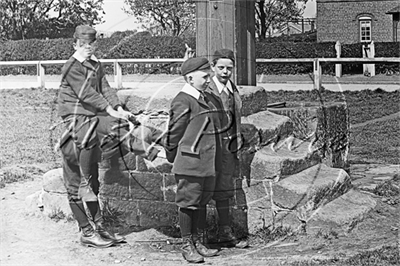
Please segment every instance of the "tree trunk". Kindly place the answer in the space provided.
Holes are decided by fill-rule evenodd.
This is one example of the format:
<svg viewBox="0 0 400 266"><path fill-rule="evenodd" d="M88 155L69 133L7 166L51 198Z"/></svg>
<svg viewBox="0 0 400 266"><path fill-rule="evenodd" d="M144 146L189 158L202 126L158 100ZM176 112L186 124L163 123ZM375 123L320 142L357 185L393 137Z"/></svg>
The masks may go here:
<svg viewBox="0 0 400 266"><path fill-rule="evenodd" d="M265 6L265 2L266 1L262 0L258 2L257 2L259 7L260 25L260 33L259 35L260 39L265 39L267 30L266 23L266 15L264 7Z"/></svg>

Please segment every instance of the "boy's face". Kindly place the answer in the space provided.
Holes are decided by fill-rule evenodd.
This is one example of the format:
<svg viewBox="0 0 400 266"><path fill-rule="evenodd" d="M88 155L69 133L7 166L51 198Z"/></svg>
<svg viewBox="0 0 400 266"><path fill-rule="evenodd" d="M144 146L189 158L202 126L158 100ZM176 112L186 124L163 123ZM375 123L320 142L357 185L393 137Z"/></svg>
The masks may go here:
<svg viewBox="0 0 400 266"><path fill-rule="evenodd" d="M198 70L188 74L187 78L190 85L194 87L198 90L200 91L204 91L208 86L210 82L210 76L209 71Z"/></svg>
<svg viewBox="0 0 400 266"><path fill-rule="evenodd" d="M86 58L86 59L91 57L95 51L96 47L96 40L91 41L79 39L78 38L75 44L74 43L74 48L82 57Z"/></svg>
<svg viewBox="0 0 400 266"><path fill-rule="evenodd" d="M227 84L228 81L231 77L233 72L234 64L232 60L230 59L225 58L221 58L214 62L216 63L211 65L212 71L213 71L216 78L223 84Z"/></svg>

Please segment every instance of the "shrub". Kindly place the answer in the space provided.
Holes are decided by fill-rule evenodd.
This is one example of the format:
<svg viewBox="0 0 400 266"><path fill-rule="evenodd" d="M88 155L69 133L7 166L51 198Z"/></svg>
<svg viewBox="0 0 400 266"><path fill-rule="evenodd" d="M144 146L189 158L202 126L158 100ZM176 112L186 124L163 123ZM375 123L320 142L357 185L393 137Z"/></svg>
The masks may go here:
<svg viewBox="0 0 400 266"><path fill-rule="evenodd" d="M106 38L98 39L98 46L96 55L100 58L183 58L186 43L195 50L196 42L194 37L184 39L170 36L150 36L146 34L117 34L112 38ZM315 33L310 33L290 36L270 38L256 42L256 58L336 58L335 42L318 43L315 40ZM54 60L67 59L73 54L72 39L56 39L46 40L31 39L16 41L6 41L0 47L0 61L45 60ZM312 73L313 67L312 63L286 64L267 64L261 63L256 65L256 74L305 74ZM123 64L123 74L142 73L158 74L162 73L171 74L177 73L178 64ZM376 57L399 57L398 42L375 43L376 51ZM362 43L342 44L342 57L362 58ZM36 74L36 67L17 66L15 67L1 67L0 75L17 74ZM376 64L376 73L399 72L399 64ZM343 64L343 73L349 74L362 73L362 64ZM323 74L334 74L334 64L322 64ZM61 65L47 67L46 74L60 74ZM114 68L110 65L105 65L107 74L112 74Z"/></svg>

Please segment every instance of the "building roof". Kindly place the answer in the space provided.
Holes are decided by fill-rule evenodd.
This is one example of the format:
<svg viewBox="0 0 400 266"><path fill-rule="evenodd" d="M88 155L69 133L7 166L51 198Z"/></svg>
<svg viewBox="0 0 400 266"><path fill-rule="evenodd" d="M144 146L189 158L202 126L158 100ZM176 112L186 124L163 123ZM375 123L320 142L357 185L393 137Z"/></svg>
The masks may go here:
<svg viewBox="0 0 400 266"><path fill-rule="evenodd" d="M400 13L400 5L398 5L398 6L392 9L385 13L388 14L395 14Z"/></svg>

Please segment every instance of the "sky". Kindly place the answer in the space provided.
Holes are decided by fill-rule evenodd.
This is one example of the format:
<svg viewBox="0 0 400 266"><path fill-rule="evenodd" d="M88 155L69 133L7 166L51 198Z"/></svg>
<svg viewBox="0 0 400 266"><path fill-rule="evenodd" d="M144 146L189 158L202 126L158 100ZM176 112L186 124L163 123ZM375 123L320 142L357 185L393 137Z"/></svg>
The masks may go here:
<svg viewBox="0 0 400 266"><path fill-rule="evenodd" d="M141 31L142 29L140 24L136 20L134 16L131 16L125 13L122 9L124 6L124 0L104 0L104 10L106 14L103 17L104 23L96 26L96 30L101 31L109 32L131 30L135 30ZM309 0L306 5L306 9L304 13L305 18L315 17L316 11L316 0Z"/></svg>

